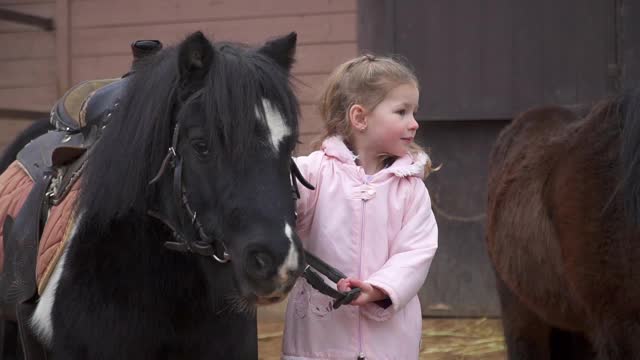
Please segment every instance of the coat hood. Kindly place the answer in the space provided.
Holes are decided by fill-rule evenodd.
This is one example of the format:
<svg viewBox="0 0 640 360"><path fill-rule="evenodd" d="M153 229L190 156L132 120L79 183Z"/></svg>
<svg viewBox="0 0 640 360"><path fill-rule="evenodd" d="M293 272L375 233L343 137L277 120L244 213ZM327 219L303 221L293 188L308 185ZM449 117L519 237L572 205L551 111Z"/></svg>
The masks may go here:
<svg viewBox="0 0 640 360"><path fill-rule="evenodd" d="M425 166L430 160L429 156L423 152L414 155L409 153L395 160L393 164L380 172L388 172L399 177L408 177L413 176L423 178L425 173ZM327 155L346 164L355 165L357 157L346 145L341 136L335 136L327 138L323 141L322 148L323 152Z"/></svg>

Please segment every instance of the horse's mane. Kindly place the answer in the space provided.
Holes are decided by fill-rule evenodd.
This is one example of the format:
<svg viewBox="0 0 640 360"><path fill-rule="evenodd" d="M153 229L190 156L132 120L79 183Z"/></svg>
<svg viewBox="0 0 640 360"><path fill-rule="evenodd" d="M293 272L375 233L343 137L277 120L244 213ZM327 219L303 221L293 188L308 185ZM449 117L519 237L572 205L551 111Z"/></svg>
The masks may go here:
<svg viewBox="0 0 640 360"><path fill-rule="evenodd" d="M168 48L138 64L127 86L126 95L98 143L94 146L83 175L83 186L78 205L80 210L92 222L92 226L107 225L117 217L145 214L155 189L148 184L160 167L170 145L174 122L172 111L172 101L179 82L178 65L178 47ZM221 152L236 166L242 166L247 154L258 141L263 141L257 134L259 120L256 114L256 109L264 114L262 99L266 98L278 109L293 132L297 133L298 104L290 86L287 72L259 52L241 45L228 43L214 44L216 50L212 64L203 82L202 97L204 117L215 123L210 127L222 145Z"/></svg>

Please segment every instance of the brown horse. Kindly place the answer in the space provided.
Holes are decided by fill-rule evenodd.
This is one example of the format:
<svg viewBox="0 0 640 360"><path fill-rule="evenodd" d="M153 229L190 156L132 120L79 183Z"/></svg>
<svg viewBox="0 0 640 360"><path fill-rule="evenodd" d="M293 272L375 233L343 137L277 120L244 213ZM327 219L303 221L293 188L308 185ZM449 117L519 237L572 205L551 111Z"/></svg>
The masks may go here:
<svg viewBox="0 0 640 360"><path fill-rule="evenodd" d="M492 151L489 176L487 240L488 250L496 273L509 359L640 359L640 93L631 93L600 102L584 117L562 107L543 107L524 112L502 131Z"/></svg>

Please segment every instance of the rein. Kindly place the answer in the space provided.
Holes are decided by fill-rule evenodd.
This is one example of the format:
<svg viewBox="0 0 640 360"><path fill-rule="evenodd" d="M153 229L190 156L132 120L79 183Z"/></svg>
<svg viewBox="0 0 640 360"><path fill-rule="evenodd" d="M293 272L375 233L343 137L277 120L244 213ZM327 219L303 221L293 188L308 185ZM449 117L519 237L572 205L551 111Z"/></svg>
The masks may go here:
<svg viewBox="0 0 640 360"><path fill-rule="evenodd" d="M334 268L319 258L308 251L304 249L305 255L305 259L307 264L301 276L305 278L313 288L323 294L335 299L332 305L334 309L338 309L342 305L351 303L361 292L360 288L353 288L348 292L344 293L337 290L333 287L324 282L324 281L317 272L324 275L336 284L339 280L347 277L345 274ZM300 199L300 193L297 185L297 181L310 190L315 190L315 187L306 180L292 158L290 167L291 169L291 178L294 200Z"/></svg>

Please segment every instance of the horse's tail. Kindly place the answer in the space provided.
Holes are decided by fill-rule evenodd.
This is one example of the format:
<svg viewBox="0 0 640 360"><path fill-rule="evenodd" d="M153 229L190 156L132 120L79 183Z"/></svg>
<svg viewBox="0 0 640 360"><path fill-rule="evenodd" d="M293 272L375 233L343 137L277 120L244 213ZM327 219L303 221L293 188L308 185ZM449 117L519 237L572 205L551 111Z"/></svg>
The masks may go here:
<svg viewBox="0 0 640 360"><path fill-rule="evenodd" d="M617 110L615 115L622 129L621 136L620 161L622 176L621 188L624 199L624 204L625 214L633 224L640 226L640 88L627 92L618 99Z"/></svg>
<svg viewBox="0 0 640 360"><path fill-rule="evenodd" d="M16 159L17 155L22 148L32 140L49 131L55 128L49 123L49 119L45 119L35 120L32 124L20 133L18 135L10 145L8 145L0 157L0 173L4 172L15 159Z"/></svg>

